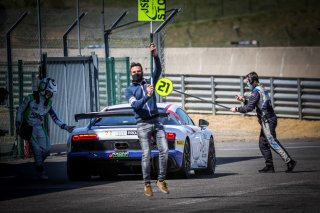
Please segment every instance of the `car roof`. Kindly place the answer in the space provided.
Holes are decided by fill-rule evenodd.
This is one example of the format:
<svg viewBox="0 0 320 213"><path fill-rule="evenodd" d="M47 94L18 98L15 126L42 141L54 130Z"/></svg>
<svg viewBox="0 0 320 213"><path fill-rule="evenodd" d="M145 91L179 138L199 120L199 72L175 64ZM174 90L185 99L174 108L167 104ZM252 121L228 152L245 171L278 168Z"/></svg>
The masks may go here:
<svg viewBox="0 0 320 213"><path fill-rule="evenodd" d="M120 104L108 106L102 109L101 111L106 111L120 109L132 109L131 105L128 103L124 104ZM167 103L157 103L158 108L166 108L171 110L174 111L181 106L179 106L179 105Z"/></svg>

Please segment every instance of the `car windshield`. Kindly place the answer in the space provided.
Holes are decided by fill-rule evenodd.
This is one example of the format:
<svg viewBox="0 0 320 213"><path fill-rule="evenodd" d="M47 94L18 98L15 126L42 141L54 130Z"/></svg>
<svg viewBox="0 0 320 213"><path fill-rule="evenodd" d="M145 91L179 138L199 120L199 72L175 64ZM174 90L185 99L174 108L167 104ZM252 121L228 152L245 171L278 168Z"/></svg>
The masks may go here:
<svg viewBox="0 0 320 213"><path fill-rule="evenodd" d="M115 126L132 125L136 125L136 120L133 114L131 115L133 116L127 115L120 115L104 117L97 118L93 120L93 126ZM164 125L181 125L179 121L171 114L170 113L169 117L162 117L160 118L160 122ZM133 112L133 110L131 109L114 109L116 110L111 110L109 111L116 112ZM165 109L163 108L159 108L159 113L165 113Z"/></svg>
<svg viewBox="0 0 320 213"><path fill-rule="evenodd" d="M109 117L105 117L97 118L94 123L94 126L111 126L128 125L134 125L136 124L136 120L134 116L111 116Z"/></svg>
<svg viewBox="0 0 320 213"><path fill-rule="evenodd" d="M169 117L162 117L160 120L160 122L164 125L181 125L181 123L173 116L175 115L169 114ZM164 113L167 111L163 108L160 108L158 109L160 113Z"/></svg>

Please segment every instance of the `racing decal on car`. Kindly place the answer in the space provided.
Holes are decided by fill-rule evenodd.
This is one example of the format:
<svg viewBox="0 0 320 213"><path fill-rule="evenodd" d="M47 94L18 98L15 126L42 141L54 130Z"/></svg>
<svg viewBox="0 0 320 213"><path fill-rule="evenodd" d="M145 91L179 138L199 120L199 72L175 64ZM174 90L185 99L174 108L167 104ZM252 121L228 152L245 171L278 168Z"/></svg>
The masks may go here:
<svg viewBox="0 0 320 213"><path fill-rule="evenodd" d="M129 152L113 152L115 153L110 153L108 157L111 158L128 158L129 156Z"/></svg>
<svg viewBox="0 0 320 213"><path fill-rule="evenodd" d="M127 135L137 135L137 130L128 130L127 133Z"/></svg>
<svg viewBox="0 0 320 213"><path fill-rule="evenodd" d="M112 136L112 131L105 131L107 137L108 136Z"/></svg>
<svg viewBox="0 0 320 213"><path fill-rule="evenodd" d="M183 140L176 140L177 145L179 145L183 146L185 143L185 141Z"/></svg>
<svg viewBox="0 0 320 213"><path fill-rule="evenodd" d="M125 131L116 131L114 132L115 136L126 136L127 134L127 132Z"/></svg>

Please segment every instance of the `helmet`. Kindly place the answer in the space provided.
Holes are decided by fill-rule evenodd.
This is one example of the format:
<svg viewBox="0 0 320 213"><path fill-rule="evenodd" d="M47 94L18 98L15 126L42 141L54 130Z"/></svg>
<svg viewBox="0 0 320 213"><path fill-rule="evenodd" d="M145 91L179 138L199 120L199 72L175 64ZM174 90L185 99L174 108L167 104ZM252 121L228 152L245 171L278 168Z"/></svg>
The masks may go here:
<svg viewBox="0 0 320 213"><path fill-rule="evenodd" d="M45 95L45 91L49 91L53 93L56 93L57 91L57 86L54 79L48 78L43 78L40 82L38 87L38 91L39 91L41 95Z"/></svg>

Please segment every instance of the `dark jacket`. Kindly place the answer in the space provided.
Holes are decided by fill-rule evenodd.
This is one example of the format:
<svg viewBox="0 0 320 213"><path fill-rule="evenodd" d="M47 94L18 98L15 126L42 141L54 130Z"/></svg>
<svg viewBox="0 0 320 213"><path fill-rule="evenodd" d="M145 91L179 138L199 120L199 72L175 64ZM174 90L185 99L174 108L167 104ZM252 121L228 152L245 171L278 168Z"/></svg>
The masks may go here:
<svg viewBox="0 0 320 213"><path fill-rule="evenodd" d="M147 94L147 84L151 84L151 79L144 79L139 83L132 82L130 86L126 89L125 94L126 98L129 102L134 110L137 121L138 122L142 120L147 120L158 116L158 110L156 102L157 102L156 97L154 93L149 97ZM153 74L153 82L154 88L160 76L162 71L160 60L158 56L154 57L155 64L155 68Z"/></svg>
<svg viewBox="0 0 320 213"><path fill-rule="evenodd" d="M267 119L270 117L276 116L273 109L269 95L267 90L266 90L260 85L253 89L250 96L248 100L245 101L245 105L240 107L239 106L237 112L243 113L247 113L252 111L256 109L257 116L260 122L261 118L263 118Z"/></svg>

